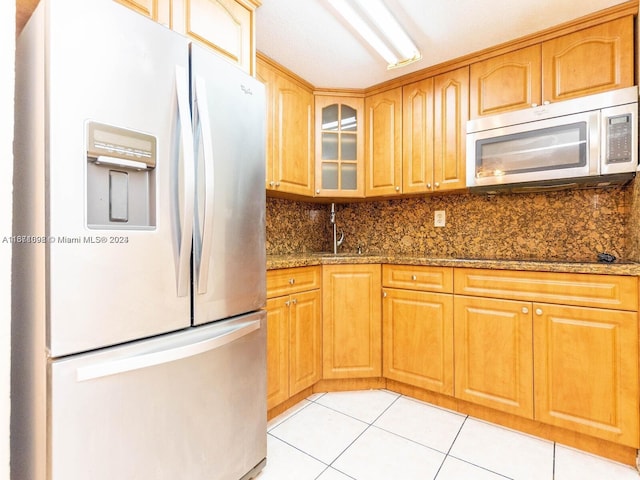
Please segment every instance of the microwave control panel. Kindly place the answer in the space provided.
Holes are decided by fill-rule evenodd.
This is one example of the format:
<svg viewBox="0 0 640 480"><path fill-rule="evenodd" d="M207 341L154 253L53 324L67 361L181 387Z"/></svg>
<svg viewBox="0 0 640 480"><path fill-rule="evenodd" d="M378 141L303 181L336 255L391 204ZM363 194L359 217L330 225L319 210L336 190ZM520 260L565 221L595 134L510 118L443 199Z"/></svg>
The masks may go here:
<svg viewBox="0 0 640 480"><path fill-rule="evenodd" d="M632 115L630 114L612 116L607 118L606 146L607 150L606 164L628 162L631 160L632 138Z"/></svg>

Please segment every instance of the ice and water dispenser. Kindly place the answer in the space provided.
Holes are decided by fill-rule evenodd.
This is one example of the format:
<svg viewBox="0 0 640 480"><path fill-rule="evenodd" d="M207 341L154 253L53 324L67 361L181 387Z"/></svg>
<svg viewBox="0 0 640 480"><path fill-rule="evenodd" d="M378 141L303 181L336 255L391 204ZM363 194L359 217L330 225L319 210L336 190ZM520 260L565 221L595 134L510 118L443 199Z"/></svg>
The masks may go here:
<svg viewBox="0 0 640 480"><path fill-rule="evenodd" d="M155 202L157 143L154 136L135 131L91 121L86 122L87 157L87 223L89 228L104 228L108 229L121 228L145 229L156 226Z"/></svg>

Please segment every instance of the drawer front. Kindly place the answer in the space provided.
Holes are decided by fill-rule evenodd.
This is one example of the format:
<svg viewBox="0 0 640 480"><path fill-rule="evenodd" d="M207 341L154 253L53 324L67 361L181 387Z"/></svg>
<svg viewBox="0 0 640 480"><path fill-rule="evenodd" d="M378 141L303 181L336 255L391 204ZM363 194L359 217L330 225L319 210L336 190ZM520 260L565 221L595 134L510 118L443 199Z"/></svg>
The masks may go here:
<svg viewBox="0 0 640 480"><path fill-rule="evenodd" d="M444 293L452 293L453 289L453 268L445 267L414 266L406 265L383 265L382 276L382 280L383 286L393 288Z"/></svg>
<svg viewBox="0 0 640 480"><path fill-rule="evenodd" d="M625 276L544 272L533 272L483 269L467 269L459 268L454 271L454 294L540 302L569 305L584 306L634 311L638 310L638 286L636 277Z"/></svg>
<svg viewBox="0 0 640 480"><path fill-rule="evenodd" d="M267 298L271 298L303 291L320 288L321 284L321 266L313 266L311 267L304 267L273 270L267 271L267 277L266 281L267 287Z"/></svg>

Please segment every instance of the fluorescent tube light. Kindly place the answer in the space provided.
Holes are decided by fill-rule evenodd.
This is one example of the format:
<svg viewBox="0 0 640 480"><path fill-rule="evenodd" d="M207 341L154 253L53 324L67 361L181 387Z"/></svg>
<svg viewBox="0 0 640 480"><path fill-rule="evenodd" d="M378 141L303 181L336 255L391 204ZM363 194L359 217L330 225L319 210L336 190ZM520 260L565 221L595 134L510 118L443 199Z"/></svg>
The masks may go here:
<svg viewBox="0 0 640 480"><path fill-rule="evenodd" d="M405 65L422 58L418 49L381 0L333 0L327 0L352 26L388 63L388 69ZM353 8L352 3L358 8Z"/></svg>
<svg viewBox="0 0 640 480"><path fill-rule="evenodd" d="M375 50L390 64L394 64L398 62L398 58L391 51L379 37L365 22L361 16L348 4L346 0L328 0L332 5Z"/></svg>

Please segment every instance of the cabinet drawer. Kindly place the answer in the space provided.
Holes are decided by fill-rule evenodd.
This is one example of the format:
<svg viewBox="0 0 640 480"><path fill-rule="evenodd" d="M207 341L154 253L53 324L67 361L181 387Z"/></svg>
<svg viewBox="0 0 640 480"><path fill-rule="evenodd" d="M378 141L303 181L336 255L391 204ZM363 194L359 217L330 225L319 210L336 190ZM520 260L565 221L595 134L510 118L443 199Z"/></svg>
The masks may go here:
<svg viewBox="0 0 640 480"><path fill-rule="evenodd" d="M271 298L303 291L320 288L321 284L321 266L313 266L311 267L304 267L273 270L267 271L266 283L267 285L267 298Z"/></svg>
<svg viewBox="0 0 640 480"><path fill-rule="evenodd" d="M638 286L636 277L626 276L545 272L535 272L455 268L454 281L454 290L455 294L529 301L581 306L587 306L634 311L638 309Z"/></svg>
<svg viewBox="0 0 640 480"><path fill-rule="evenodd" d="M382 275L382 280L383 286L387 287L412 290L436 292L441 293L452 293L453 289L453 268L443 267L414 266L406 265L383 265Z"/></svg>

